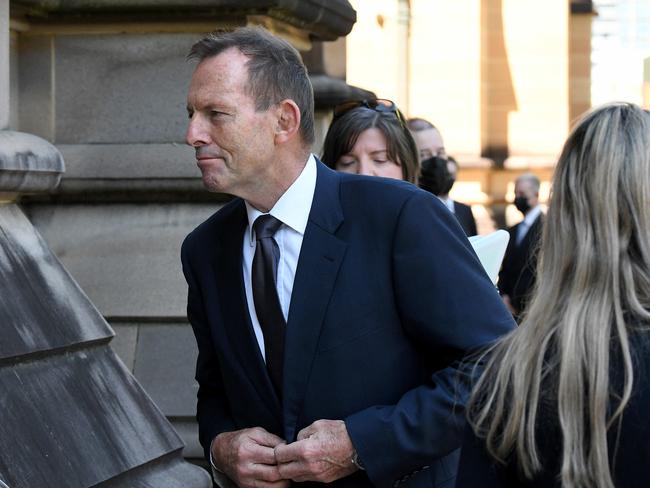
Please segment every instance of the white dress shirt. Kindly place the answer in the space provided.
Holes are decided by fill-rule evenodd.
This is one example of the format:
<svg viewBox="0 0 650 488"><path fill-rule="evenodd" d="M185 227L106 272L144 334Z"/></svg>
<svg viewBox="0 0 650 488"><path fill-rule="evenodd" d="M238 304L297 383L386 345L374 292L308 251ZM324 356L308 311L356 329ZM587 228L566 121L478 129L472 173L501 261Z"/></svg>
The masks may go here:
<svg viewBox="0 0 650 488"><path fill-rule="evenodd" d="M283 223L273 237L279 246L280 256L278 264L276 286L281 307L285 320L287 320L295 275L306 226L314 195L317 173L316 160L311 154L305 166L299 176L280 198L268 213ZM265 350L263 334L255 309L252 288L252 264L256 246L256 238L252 227L255 219L264 214L245 201L248 219L248 225L244 233L243 248L243 273L248 309L257 342L263 357L265 358Z"/></svg>
<svg viewBox="0 0 650 488"><path fill-rule="evenodd" d="M517 228L516 244L520 244L523 240L528 231L535 221L541 212L541 207L542 206L538 205L533 208L527 213L522 221Z"/></svg>
<svg viewBox="0 0 650 488"><path fill-rule="evenodd" d="M445 197L442 197L438 196L439 200L441 200L444 205L450 210L450 212L455 214L455 207L454 202L449 196Z"/></svg>

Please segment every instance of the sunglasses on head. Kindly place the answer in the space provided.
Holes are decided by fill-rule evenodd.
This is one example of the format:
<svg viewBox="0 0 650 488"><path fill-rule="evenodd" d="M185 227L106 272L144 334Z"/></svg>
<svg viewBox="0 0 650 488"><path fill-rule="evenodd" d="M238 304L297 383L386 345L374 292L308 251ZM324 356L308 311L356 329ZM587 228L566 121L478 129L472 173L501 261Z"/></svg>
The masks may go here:
<svg viewBox="0 0 650 488"><path fill-rule="evenodd" d="M381 113L394 114L398 120L402 128L405 128L405 123L401 113L393 101L385 99L371 99L367 100L345 101L334 107L333 118L335 120L351 110L362 107Z"/></svg>

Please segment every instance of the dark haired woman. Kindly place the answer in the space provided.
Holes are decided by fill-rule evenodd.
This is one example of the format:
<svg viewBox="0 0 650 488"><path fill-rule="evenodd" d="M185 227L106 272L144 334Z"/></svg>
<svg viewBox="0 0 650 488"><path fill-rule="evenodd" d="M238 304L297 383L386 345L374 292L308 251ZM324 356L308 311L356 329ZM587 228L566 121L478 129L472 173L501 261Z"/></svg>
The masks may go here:
<svg viewBox="0 0 650 488"><path fill-rule="evenodd" d="M321 160L330 168L344 172L401 179L413 183L417 183L419 168L418 150L412 137L405 125L403 116L393 102L386 100L374 100L343 102L334 109L334 117L326 136Z"/></svg>

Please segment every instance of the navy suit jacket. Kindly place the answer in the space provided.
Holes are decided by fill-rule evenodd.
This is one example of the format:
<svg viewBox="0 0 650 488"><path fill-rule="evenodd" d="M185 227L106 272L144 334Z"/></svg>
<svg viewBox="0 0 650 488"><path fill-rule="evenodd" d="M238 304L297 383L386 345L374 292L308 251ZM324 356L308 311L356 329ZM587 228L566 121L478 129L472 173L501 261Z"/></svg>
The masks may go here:
<svg viewBox="0 0 650 488"><path fill-rule="evenodd" d="M197 414L200 439L208 457L211 439L221 432L260 426L292 443L300 430L318 419L343 419L365 469L332 484L337 487L390 486L453 486L463 424L463 394L468 388L459 362L466 353L508 332L515 325L453 215L434 196L407 183L389 179L336 173L318 162L316 189L297 267L287 323L282 405L277 399L265 368L248 315L242 272L242 242L247 219L243 200L234 199L192 232L182 244L182 264L189 287L188 314L199 348L196 377L199 384Z"/></svg>

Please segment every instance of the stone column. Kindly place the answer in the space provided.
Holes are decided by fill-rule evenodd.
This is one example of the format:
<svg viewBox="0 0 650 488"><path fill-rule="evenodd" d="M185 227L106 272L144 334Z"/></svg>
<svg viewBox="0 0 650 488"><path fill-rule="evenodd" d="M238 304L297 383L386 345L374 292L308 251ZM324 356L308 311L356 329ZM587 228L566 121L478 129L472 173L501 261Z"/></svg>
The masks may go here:
<svg viewBox="0 0 650 488"><path fill-rule="evenodd" d="M7 129L9 125L10 103L9 77L10 61L10 51L9 47L10 43L9 20L9 0L0 0L0 130Z"/></svg>
<svg viewBox="0 0 650 488"><path fill-rule="evenodd" d="M407 69L409 46L408 3L401 0L378 0L370 2L362 0L354 0L353 5L357 8L360 21L348 37L347 56L347 80L350 84L371 88L379 97L393 100L407 116L413 113L412 107L409 107L408 87L406 82L410 77Z"/></svg>
<svg viewBox="0 0 650 488"><path fill-rule="evenodd" d="M481 0L456 0L452 2L441 0L412 0L411 5L411 38L410 107L410 115L426 118L440 129L447 151L458 159L462 166L466 163L476 164L481 155L481 88L481 48L482 44L481 15Z"/></svg>
<svg viewBox="0 0 650 488"><path fill-rule="evenodd" d="M304 61L308 68L315 95L315 128L316 140L312 151L317 155L322 155L322 146L331 121L332 113L332 108L343 101L368 99L375 98L375 93L348 85L345 80L346 76L346 38L341 38L333 42L314 42L310 50L302 53Z"/></svg>
<svg viewBox="0 0 650 488"><path fill-rule="evenodd" d="M569 29L569 101L570 105L569 114L569 120L570 126L585 112L591 107L591 54L592 20L595 15L590 4L586 8L580 9L572 5Z"/></svg>
<svg viewBox="0 0 650 488"><path fill-rule="evenodd" d="M21 488L48 486L79 488L98 486L125 488L136 486L154 486L162 488L208 488L213 485L207 472L182 460L182 440L108 345L114 333L92 303L59 261L17 204L6 202L25 193L51 191L58 185L65 167L60 152L47 141L29 134L0 130L0 194L6 203L0 203L0 323L2 327L0 346L0 385L3 420L0 427L0 485Z"/></svg>

